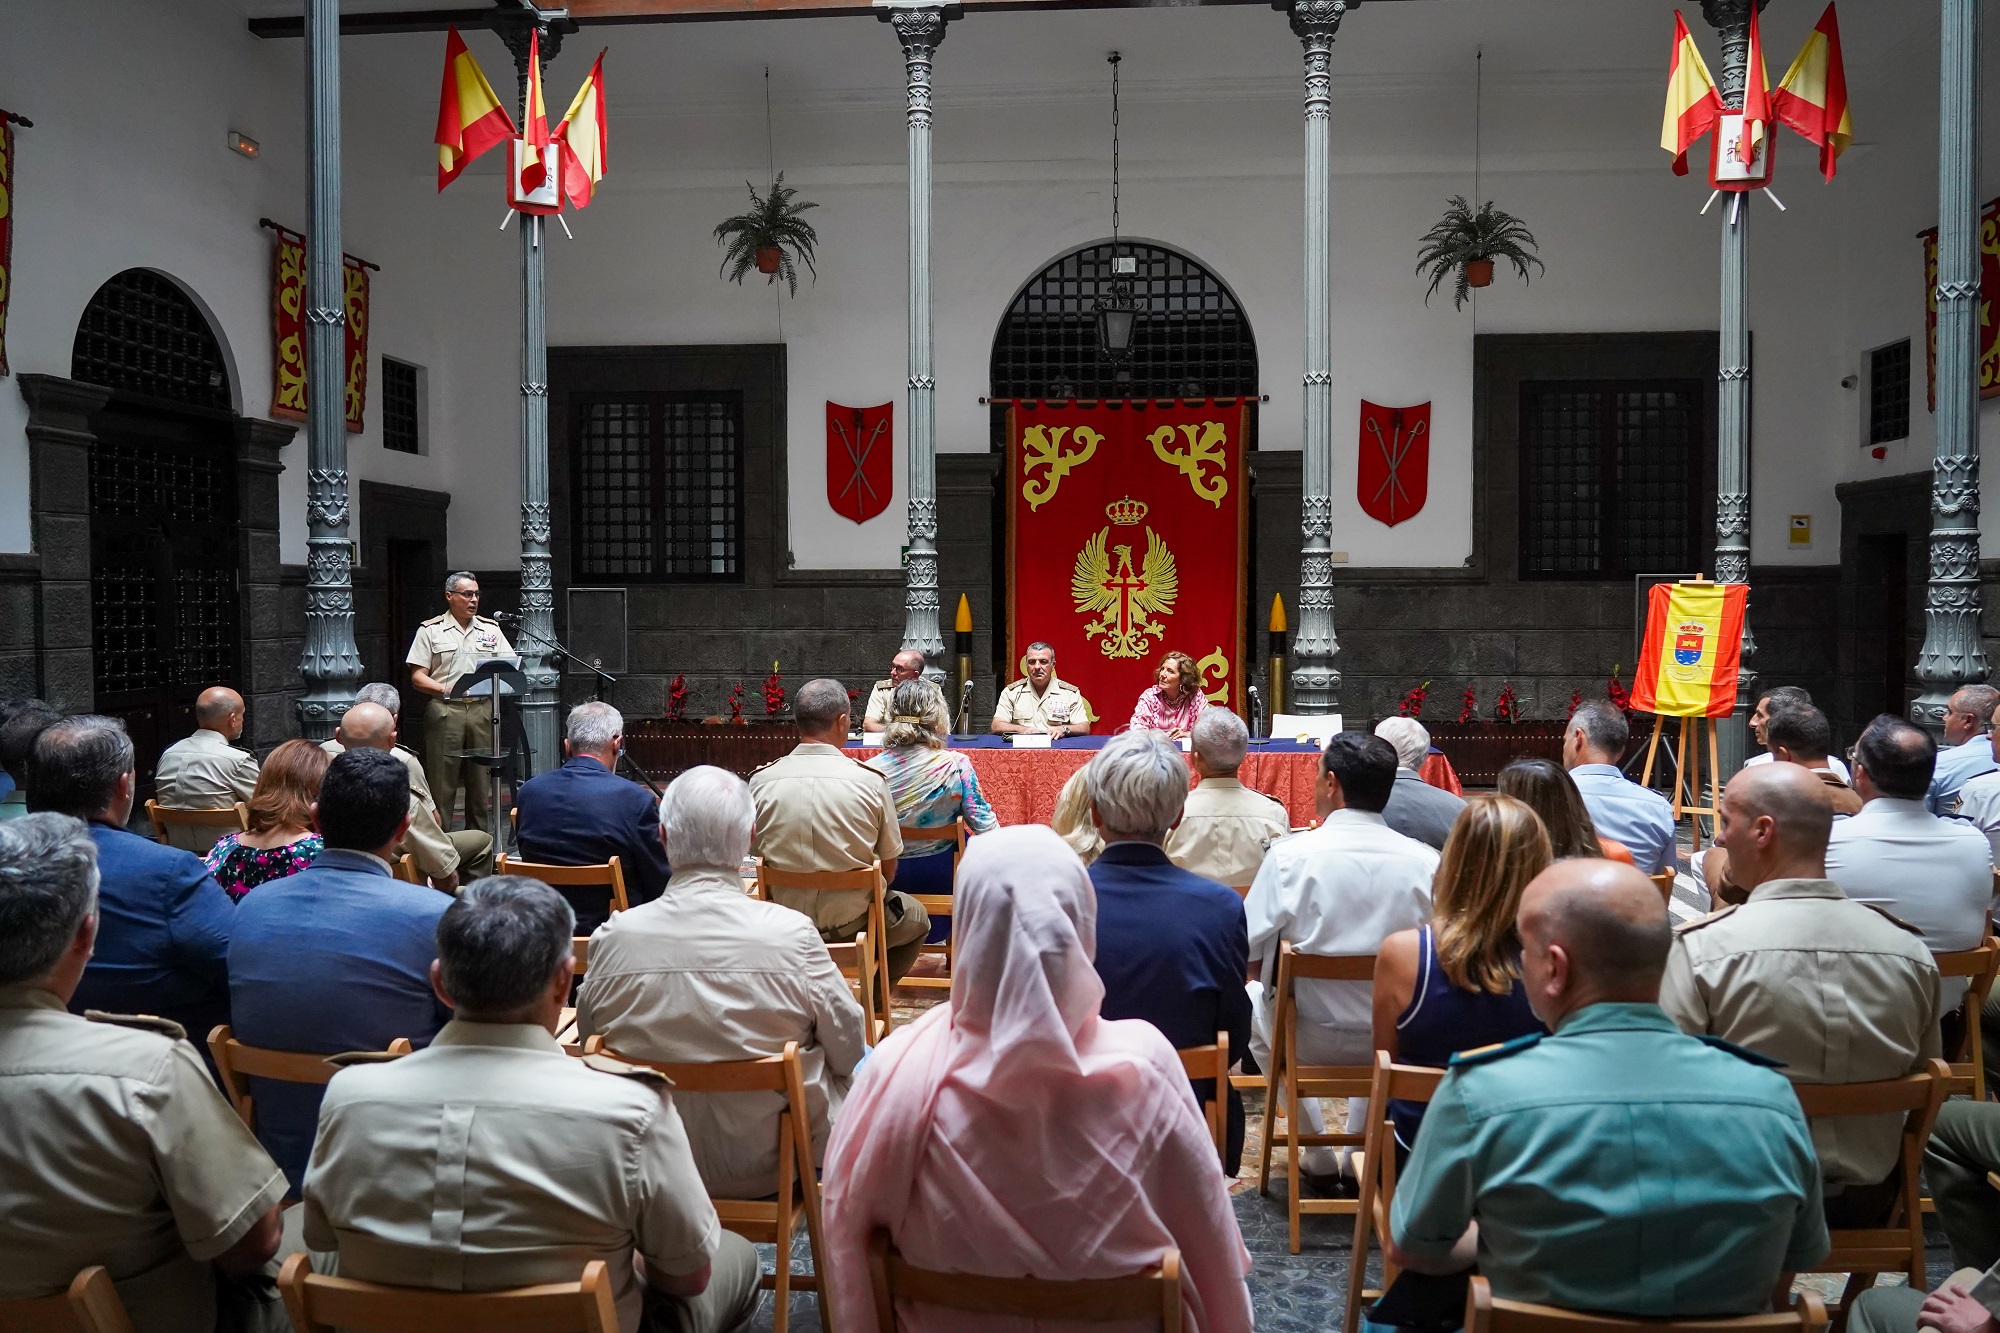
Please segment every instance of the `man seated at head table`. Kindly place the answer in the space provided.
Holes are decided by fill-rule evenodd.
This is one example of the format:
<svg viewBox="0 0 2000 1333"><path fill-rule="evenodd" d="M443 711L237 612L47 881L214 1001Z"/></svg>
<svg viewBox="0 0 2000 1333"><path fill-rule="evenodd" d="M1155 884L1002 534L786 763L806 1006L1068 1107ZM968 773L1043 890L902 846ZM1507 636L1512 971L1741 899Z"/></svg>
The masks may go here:
<svg viewBox="0 0 2000 1333"><path fill-rule="evenodd" d="M60 1296L82 1269L99 1264L108 1269L134 1333L209 1333L217 1327L218 1289L239 1307L245 1328L282 1329L287 1321L266 1276L279 1242L284 1178L219 1092L179 1026L161 1019L102 1014L86 1019L66 1012L91 956L100 918L95 845L83 822L43 812L0 824L0 1219L0 1301Z"/></svg>
<svg viewBox="0 0 2000 1333"><path fill-rule="evenodd" d="M913 649L903 649L892 657L887 679L875 682L865 708L862 729L864 733L877 733L885 731L894 714L893 697L896 686L922 678L926 660L923 654Z"/></svg>
<svg viewBox="0 0 2000 1333"><path fill-rule="evenodd" d="M1455 1057L1431 1104L1393 1198L1388 1252L1398 1265L1419 1276L1463 1275L1475 1262L1497 1298L1617 1315L1670 1319L1758 1314L1788 1300L1789 1273L1811 1268L1830 1248L1813 1145L1795 1093L1764 1057L1723 1043L1684 1036L1656 1002L1671 940L1668 912L1657 889L1634 868L1594 857L1557 862L1529 883L1518 915L1524 984L1533 1010L1554 1035L1533 1035ZM1419 1279L1405 1292L1400 1281L1377 1308L1374 1320L1393 1325L1429 1284ZM1689 1124L1725 1124L1726 1135L1688 1134Z"/></svg>
<svg viewBox="0 0 2000 1333"><path fill-rule="evenodd" d="M1029 645L1023 656L1024 676L1006 686L1000 693L989 729L996 734L1047 734L1053 738L1091 733L1092 708L1076 688L1055 675L1055 652L1051 645L1038 641Z"/></svg>
<svg viewBox="0 0 2000 1333"><path fill-rule="evenodd" d="M630 906L636 906L659 898L671 872L659 839L658 802L645 787L618 774L615 766L623 749L623 716L608 703L597 701L577 705L568 716L564 742L565 762L558 768L530 779L517 791L519 857L531 863L566 866L601 865L618 856ZM580 931L590 933L610 915L608 890L566 886L559 890L578 912Z"/></svg>
<svg viewBox="0 0 2000 1333"><path fill-rule="evenodd" d="M344 714L333 737L320 747L332 756L357 747L387 752L403 764L411 786L410 827L394 853L412 855L416 868L434 887L446 893L490 870L493 860L492 837L481 829L445 830L418 755L399 743L400 695L388 684L372 683L357 691L357 702Z"/></svg>
<svg viewBox="0 0 2000 1333"><path fill-rule="evenodd" d="M1186 797L1180 818L1167 837L1164 850L1173 863L1198 876L1237 888L1248 888L1272 842L1289 834L1289 816L1282 804L1243 785L1237 776L1247 754L1249 734L1243 719L1226 707L1212 706L1204 710L1194 724L1186 762L1199 780Z"/></svg>
<svg viewBox="0 0 2000 1333"><path fill-rule="evenodd" d="M653 1305L654 1326L683 1333L729 1333L748 1328L757 1308L759 1264L752 1244L721 1227L695 1166L675 1100L663 1075L601 1057L571 1058L553 1038L574 977L574 912L550 887L526 877L495 876L471 884L439 920L430 982L453 1018L428 1049L398 1059L342 1069L327 1086L304 1195L304 1241L314 1252L336 1252L338 1275L401 1286L478 1292L576 1279L584 1262L601 1258L608 1266L621 1333L638 1333L644 1305ZM449 1229L448 1249L432 1238Z"/></svg>
<svg viewBox="0 0 2000 1333"><path fill-rule="evenodd" d="M1374 734L1389 741L1397 750L1398 764L1395 784L1382 816L1389 827L1441 852L1465 803L1464 798L1427 783L1419 774L1432 749L1429 732L1415 718L1391 717L1378 722Z"/></svg>
<svg viewBox="0 0 2000 1333"><path fill-rule="evenodd" d="M749 849L755 810L745 781L718 767L696 766L673 780L661 801L658 832L676 869L660 899L612 917L591 938L588 969L576 1001L579 1037L601 1034L608 1049L620 1056L665 1063L738 1061L781 1055L788 1041L798 1043L815 1161L823 1156L830 1128L865 1049L864 1015L809 918L791 909L745 895L738 869ZM775 1190L778 1122L786 1101L781 1093L676 1094L675 1100L705 1186L714 1198L762 1198Z"/></svg>
<svg viewBox="0 0 2000 1333"><path fill-rule="evenodd" d="M223 810L238 802L247 802L254 792L260 767L255 756L234 746L245 726L245 704L238 692L218 685L203 691L195 704L196 731L168 747L160 756L155 772L155 798L161 806L198 810ZM168 844L198 853L206 852L226 829L176 826L168 828Z"/></svg>

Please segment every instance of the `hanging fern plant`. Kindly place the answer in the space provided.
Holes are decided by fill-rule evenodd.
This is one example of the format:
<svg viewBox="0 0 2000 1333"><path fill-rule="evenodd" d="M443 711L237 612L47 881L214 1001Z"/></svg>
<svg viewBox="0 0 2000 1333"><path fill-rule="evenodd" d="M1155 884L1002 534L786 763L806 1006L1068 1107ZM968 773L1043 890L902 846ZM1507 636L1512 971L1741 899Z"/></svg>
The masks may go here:
<svg viewBox="0 0 2000 1333"><path fill-rule="evenodd" d="M1450 198L1445 214L1422 238L1417 274L1431 279L1425 298L1426 305L1448 275L1456 271L1454 306L1462 309L1471 288L1488 286L1492 280L1495 259L1511 262L1524 282L1529 281L1528 265L1546 271L1535 251L1537 242L1520 219L1497 209L1489 199L1475 213L1462 195Z"/></svg>
<svg viewBox="0 0 2000 1333"><path fill-rule="evenodd" d="M783 173L778 174L769 192L762 196L746 182L753 205L748 212L731 217L716 226L713 233L726 250L721 270L729 280L740 284L753 267L773 282L783 277L792 295L796 295L796 263L803 263L816 281L815 249L818 239L814 228L800 216L818 205L812 201L796 201L797 190L783 186Z"/></svg>

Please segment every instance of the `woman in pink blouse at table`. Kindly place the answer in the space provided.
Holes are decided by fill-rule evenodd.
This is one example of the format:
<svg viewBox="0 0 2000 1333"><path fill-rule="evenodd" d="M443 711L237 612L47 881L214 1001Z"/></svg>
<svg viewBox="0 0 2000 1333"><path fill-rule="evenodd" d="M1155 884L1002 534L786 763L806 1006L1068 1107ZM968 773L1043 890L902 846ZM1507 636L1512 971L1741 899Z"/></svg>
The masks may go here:
<svg viewBox="0 0 2000 1333"><path fill-rule="evenodd" d="M1164 656L1156 672L1156 684L1140 694L1128 730L1148 729L1165 733L1170 739L1189 737L1196 718L1207 705L1207 700L1201 689L1201 675L1195 663L1186 653L1171 651Z"/></svg>

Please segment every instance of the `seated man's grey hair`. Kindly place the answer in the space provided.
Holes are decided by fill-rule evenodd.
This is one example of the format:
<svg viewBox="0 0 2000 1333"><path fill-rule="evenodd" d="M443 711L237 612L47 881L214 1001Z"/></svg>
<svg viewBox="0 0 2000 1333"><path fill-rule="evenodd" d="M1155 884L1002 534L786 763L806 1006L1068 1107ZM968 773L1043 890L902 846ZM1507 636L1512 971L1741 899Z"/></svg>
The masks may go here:
<svg viewBox="0 0 2000 1333"><path fill-rule="evenodd" d="M1088 764L1090 798L1096 804L1098 824L1108 836L1163 840L1182 813L1189 785L1189 772L1178 748L1155 731L1128 731L1112 738Z"/></svg>
<svg viewBox="0 0 2000 1333"><path fill-rule="evenodd" d="M659 804L659 824L668 862L677 871L694 867L737 871L751 846L755 809L746 781L735 774L715 766L701 765L686 770L669 784Z"/></svg>
<svg viewBox="0 0 2000 1333"><path fill-rule="evenodd" d="M1974 735L1985 735L1991 732L1991 720L1996 707L2000 707L2000 690L1985 684L1965 685L1955 692L1951 700L1951 705L1977 719Z"/></svg>
<svg viewBox="0 0 2000 1333"><path fill-rule="evenodd" d="M597 753L611 748L614 737L622 735L623 719L619 711L610 704L600 701L582 703L572 709L568 716L566 726L566 739L572 752L583 751Z"/></svg>
<svg viewBox="0 0 2000 1333"><path fill-rule="evenodd" d="M1221 776L1233 775L1240 767L1247 753L1249 734L1244 721L1230 709L1211 705L1199 713L1191 731L1190 742L1192 750L1200 756L1210 771Z"/></svg>
<svg viewBox="0 0 2000 1333"><path fill-rule="evenodd" d="M475 1019L513 1015L533 1004L548 989L562 960L572 954L575 913L563 896L539 880L517 876L490 876L467 886L442 916L435 932L442 983L460 1018Z"/></svg>
<svg viewBox="0 0 2000 1333"><path fill-rule="evenodd" d="M86 820L104 811L111 804L120 777L134 771L135 749L120 719L88 714L57 720L36 737L31 757L28 790L31 810L51 811Z"/></svg>
<svg viewBox="0 0 2000 1333"><path fill-rule="evenodd" d="M95 910L99 878L96 847L83 821L63 814L41 813L0 823L0 987L35 982L55 968L85 917Z"/></svg>
<svg viewBox="0 0 2000 1333"><path fill-rule="evenodd" d="M950 722L942 691L936 683L920 678L898 684L891 695L891 716L884 735L884 746L891 749L918 746L942 749L945 743L941 733L949 730ZM899 721L905 717L918 719L913 722Z"/></svg>
<svg viewBox="0 0 2000 1333"><path fill-rule="evenodd" d="M1570 728L1580 730L1590 748L1595 752L1622 756L1630 738L1630 729L1624 713L1607 701L1593 700L1580 705L1570 720Z"/></svg>
<svg viewBox="0 0 2000 1333"><path fill-rule="evenodd" d="M356 693L356 703L372 703L382 707L393 716L400 716L400 694L394 686L385 682L370 682L362 686Z"/></svg>
<svg viewBox="0 0 2000 1333"><path fill-rule="evenodd" d="M1427 758L1430 750L1430 735L1420 722L1410 717L1397 716L1384 719L1374 728L1374 734L1390 743L1396 750L1399 766L1414 771L1419 770Z"/></svg>
<svg viewBox="0 0 2000 1333"><path fill-rule="evenodd" d="M793 707L794 715L801 727L813 731L823 731L832 726L837 719L851 712L851 704L845 687L837 680L821 678L806 682L795 692Z"/></svg>
<svg viewBox="0 0 2000 1333"><path fill-rule="evenodd" d="M1054 650L1052 645L1047 642L1038 640L1029 644L1024 650L1024 652L1046 651L1053 654Z"/></svg>

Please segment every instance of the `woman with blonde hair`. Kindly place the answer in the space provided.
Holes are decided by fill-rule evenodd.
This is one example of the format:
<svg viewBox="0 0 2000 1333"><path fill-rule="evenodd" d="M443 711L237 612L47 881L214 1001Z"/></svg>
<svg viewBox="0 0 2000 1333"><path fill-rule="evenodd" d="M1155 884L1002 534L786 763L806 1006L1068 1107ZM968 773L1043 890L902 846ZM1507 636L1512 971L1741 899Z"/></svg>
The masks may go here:
<svg viewBox="0 0 2000 1333"><path fill-rule="evenodd" d="M1171 650L1163 656L1156 671L1156 684L1140 694L1128 730L1148 729L1162 732L1172 739L1190 737L1195 720L1207 705L1199 668L1188 654Z"/></svg>
<svg viewBox="0 0 2000 1333"><path fill-rule="evenodd" d="M1496 784L1498 792L1526 803L1541 819L1550 841L1552 858L1558 860L1574 857L1600 857L1635 865L1631 852L1622 843L1599 836L1580 792L1570 775L1558 765L1546 759L1516 759L1504 767Z"/></svg>
<svg viewBox="0 0 2000 1333"><path fill-rule="evenodd" d="M1087 866L1093 864L1106 846L1092 819L1088 764L1072 774L1059 791L1051 821L1053 829Z"/></svg>
<svg viewBox="0 0 2000 1333"><path fill-rule="evenodd" d="M1378 952L1373 982L1373 1034L1375 1046L1399 1063L1443 1067L1454 1053L1502 1042L1544 1030L1530 1008L1521 979L1521 942L1515 925L1523 890L1552 861L1549 839L1540 819L1529 805L1503 794L1473 795L1453 825L1434 878L1432 924L1388 935ZM1398 1102L1390 1107L1401 1155L1413 1145L1424 1105Z"/></svg>
<svg viewBox="0 0 2000 1333"><path fill-rule="evenodd" d="M888 778L899 825L918 828L942 828L961 818L969 834L987 833L1000 825L980 788L977 775L966 755L945 748L949 720L941 690L934 682L920 678L898 684L891 695L891 716L884 735L884 750L866 762ZM947 894L952 891L953 843L937 841L906 841L898 865L897 888L908 893ZM944 921L936 922L938 939L943 939Z"/></svg>
<svg viewBox="0 0 2000 1333"><path fill-rule="evenodd" d="M255 886L300 872L316 858L324 844L314 828L313 808L331 758L318 744L303 740L289 740L276 747L264 762L247 808L248 831L229 834L218 840L203 858L208 869L232 899L240 899Z"/></svg>

